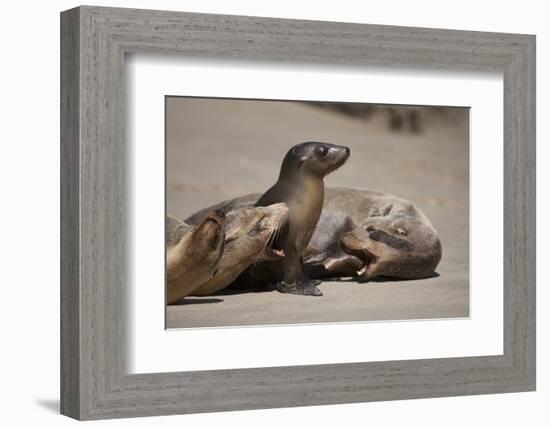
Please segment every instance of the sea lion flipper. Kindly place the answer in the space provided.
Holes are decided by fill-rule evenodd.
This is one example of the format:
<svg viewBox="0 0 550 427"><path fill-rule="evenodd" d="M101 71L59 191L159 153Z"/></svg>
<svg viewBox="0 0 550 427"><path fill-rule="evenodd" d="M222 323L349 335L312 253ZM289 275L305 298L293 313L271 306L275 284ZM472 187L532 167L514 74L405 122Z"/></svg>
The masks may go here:
<svg viewBox="0 0 550 427"><path fill-rule="evenodd" d="M318 280L306 280L304 281L300 281L290 284L283 282L279 282L276 286L277 290L282 293L286 293L298 295L313 296L322 296L323 294L319 288L315 285L322 283Z"/></svg>
<svg viewBox="0 0 550 427"><path fill-rule="evenodd" d="M322 296L322 292L317 287L322 281L314 279L309 279L304 272L304 268L303 259L297 255L295 247L291 246L285 250L286 257L283 261L284 281L277 283L276 288L279 292L299 295L314 296Z"/></svg>

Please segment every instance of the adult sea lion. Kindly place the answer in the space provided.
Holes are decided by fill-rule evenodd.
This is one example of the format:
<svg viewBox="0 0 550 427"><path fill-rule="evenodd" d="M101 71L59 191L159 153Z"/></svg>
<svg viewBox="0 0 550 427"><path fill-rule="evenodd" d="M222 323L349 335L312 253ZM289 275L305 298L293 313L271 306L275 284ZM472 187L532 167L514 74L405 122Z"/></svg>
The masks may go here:
<svg viewBox="0 0 550 427"><path fill-rule="evenodd" d="M227 212L225 226L225 239L223 253L217 267L217 272L198 287L192 291L192 295L200 296L209 295L221 290L231 283L248 267L258 262L280 259L284 256L282 249L278 244L284 237L287 231L288 219L288 209L286 203L278 203L263 207L245 207ZM188 221L195 222L199 217L191 217Z"/></svg>
<svg viewBox="0 0 550 427"><path fill-rule="evenodd" d="M437 232L426 215L411 202L388 193L366 190L342 188L326 188L323 211L311 240L303 255L305 269L309 277L319 279L334 277L357 277L359 281L366 281L379 276L385 276L406 279L425 278L433 275L442 255L442 248ZM236 289L260 288L283 279L280 263L260 263L246 270L227 288ZM201 219L212 208L222 209L226 211L252 205L258 200L260 194L251 194L225 201L196 213Z"/></svg>
<svg viewBox="0 0 550 427"><path fill-rule="evenodd" d="M441 242L435 229L427 216L410 201L385 193L365 190L336 188L328 189L324 211L310 245L305 261L314 276L323 277L357 276L360 282L381 276L405 279L417 279L431 277L440 261L442 254Z"/></svg>
<svg viewBox="0 0 550 427"><path fill-rule="evenodd" d="M208 213L203 220L196 226L190 225L172 216L168 216L166 220L166 243L167 247L166 258L166 298L167 304L171 304L188 295L211 277L216 272L224 247L224 232L225 218L224 214L218 211Z"/></svg>
<svg viewBox="0 0 550 427"><path fill-rule="evenodd" d="M344 164L350 153L350 148L321 142L304 142L291 148L284 157L277 182L259 198L255 206L265 206L284 201L288 206L289 215L288 232L284 240L283 245L285 256L282 261L283 275L283 280L277 283L277 288L280 292L294 294L320 296L322 292L316 286L320 281L311 280L305 275L302 263L302 256L312 236L322 211L324 199L324 177Z"/></svg>

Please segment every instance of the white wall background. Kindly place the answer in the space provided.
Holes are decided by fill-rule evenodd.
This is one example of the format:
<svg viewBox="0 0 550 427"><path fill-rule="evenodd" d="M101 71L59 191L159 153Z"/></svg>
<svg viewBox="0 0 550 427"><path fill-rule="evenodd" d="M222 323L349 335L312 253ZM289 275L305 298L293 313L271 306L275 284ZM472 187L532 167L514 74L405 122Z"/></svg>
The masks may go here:
<svg viewBox="0 0 550 427"><path fill-rule="evenodd" d="M59 23L59 11L76 6L79 2L58 0L47 2L4 2L2 9L2 63L0 67L0 185L2 200L0 211L0 257L2 265L0 315L2 328L0 358L4 367L0 382L2 409L0 416L3 425L68 425L72 420L58 415L59 353ZM544 287L550 276L542 267L549 255L549 226L541 220L549 217L548 182L550 168L542 169L549 159L549 127L542 119L550 115L547 75L550 75L550 30L545 2L530 0L518 2L461 0L457 2L395 0L384 2L363 2L348 0L333 2L286 0L269 1L239 0L152 0L130 1L94 1L97 5L295 18L537 34L538 76L538 243L538 391L534 393L477 396L255 411L109 421L110 425L211 425L268 426L311 423L321 426L353 425L462 426L486 423L497 426L544 426L549 424L550 376L547 360L549 356L550 291Z"/></svg>

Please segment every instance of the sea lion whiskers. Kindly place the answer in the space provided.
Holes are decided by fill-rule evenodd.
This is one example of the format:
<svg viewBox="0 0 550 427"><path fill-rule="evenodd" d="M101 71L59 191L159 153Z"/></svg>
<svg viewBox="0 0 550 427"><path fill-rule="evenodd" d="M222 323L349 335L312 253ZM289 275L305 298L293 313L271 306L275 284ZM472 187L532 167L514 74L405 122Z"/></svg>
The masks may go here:
<svg viewBox="0 0 550 427"><path fill-rule="evenodd" d="M284 203L277 203L266 207L256 207L258 218L253 232L258 233L256 241L262 245L254 251L253 258L253 263L255 264L261 261L271 260L283 257L282 246L280 239L284 234L285 227L288 222L288 206Z"/></svg>
<svg viewBox="0 0 550 427"><path fill-rule="evenodd" d="M251 265L253 266L257 265L258 262L260 262L260 258L268 251L270 242L271 239L275 230L269 231L266 230L261 234L269 236L265 239L265 242L261 250L256 253L254 257L253 261Z"/></svg>
<svg viewBox="0 0 550 427"><path fill-rule="evenodd" d="M284 257L283 243L288 231L288 211L284 210L283 212L275 217L275 223L271 230L266 230L268 234L263 249L256 259L255 263L259 261L259 255L262 255L262 253L266 253L271 256L280 257Z"/></svg>
<svg viewBox="0 0 550 427"><path fill-rule="evenodd" d="M277 231L281 230L286 222L288 206L284 203L276 203L266 207L259 207L245 206L227 210L224 241L223 254L217 266L217 271L197 289L193 293L193 295L209 295L222 289L234 281L239 274L252 264L256 264L262 261L272 261L278 257L266 247L268 242L276 241Z"/></svg>
<svg viewBox="0 0 550 427"><path fill-rule="evenodd" d="M284 254L283 248L284 244L283 243L286 238L288 231L288 215L286 210L283 215L281 215L277 218L277 222L274 229L271 234L267 242L267 246L269 246L270 250L278 254Z"/></svg>
<svg viewBox="0 0 550 427"><path fill-rule="evenodd" d="M340 151L337 156L338 156L335 162L338 166L336 167L340 167L346 163L349 158L349 153L348 153L344 151Z"/></svg>

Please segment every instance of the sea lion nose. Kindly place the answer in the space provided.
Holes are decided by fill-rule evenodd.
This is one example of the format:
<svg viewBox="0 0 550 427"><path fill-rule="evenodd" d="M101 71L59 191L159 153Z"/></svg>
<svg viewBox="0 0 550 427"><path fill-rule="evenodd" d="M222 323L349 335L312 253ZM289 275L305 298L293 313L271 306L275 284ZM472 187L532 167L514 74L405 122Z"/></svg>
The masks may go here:
<svg viewBox="0 0 550 427"><path fill-rule="evenodd" d="M348 156L349 158L350 153L350 149L348 147L344 147L344 151L347 157Z"/></svg>

